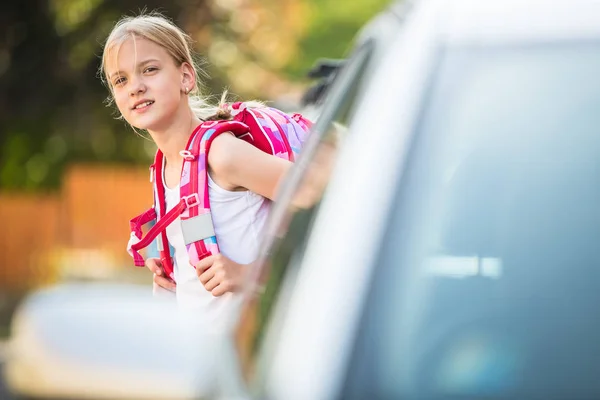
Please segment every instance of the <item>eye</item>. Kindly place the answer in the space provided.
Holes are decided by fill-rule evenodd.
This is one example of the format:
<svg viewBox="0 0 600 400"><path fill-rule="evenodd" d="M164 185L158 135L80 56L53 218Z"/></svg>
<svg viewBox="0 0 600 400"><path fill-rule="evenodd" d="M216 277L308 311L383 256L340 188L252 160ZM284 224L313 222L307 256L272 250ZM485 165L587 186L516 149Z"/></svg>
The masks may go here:
<svg viewBox="0 0 600 400"><path fill-rule="evenodd" d="M158 68L153 66L149 66L145 68L143 72L146 73L150 73L154 72L158 70Z"/></svg>
<svg viewBox="0 0 600 400"><path fill-rule="evenodd" d="M122 86L126 81L127 80L123 77L118 77L113 81L113 85L116 86Z"/></svg>

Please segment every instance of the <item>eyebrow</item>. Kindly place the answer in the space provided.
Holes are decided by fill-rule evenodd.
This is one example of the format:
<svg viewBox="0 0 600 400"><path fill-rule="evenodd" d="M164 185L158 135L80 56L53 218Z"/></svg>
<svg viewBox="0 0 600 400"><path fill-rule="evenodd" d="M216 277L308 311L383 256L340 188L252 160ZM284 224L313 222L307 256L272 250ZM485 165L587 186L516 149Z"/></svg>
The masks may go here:
<svg viewBox="0 0 600 400"><path fill-rule="evenodd" d="M153 62L160 62L160 60L156 59L148 59L138 63L137 66L138 68L146 64ZM109 79L112 80L115 76L119 76L123 74L123 72L119 70L110 74Z"/></svg>

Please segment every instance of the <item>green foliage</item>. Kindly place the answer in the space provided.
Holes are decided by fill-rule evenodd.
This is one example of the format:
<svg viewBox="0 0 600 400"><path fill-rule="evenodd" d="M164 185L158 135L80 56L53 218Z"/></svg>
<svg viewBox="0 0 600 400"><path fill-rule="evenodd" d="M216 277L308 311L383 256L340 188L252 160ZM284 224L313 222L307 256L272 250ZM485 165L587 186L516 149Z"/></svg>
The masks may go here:
<svg viewBox="0 0 600 400"><path fill-rule="evenodd" d="M343 58L351 46L351 42L362 26L371 18L386 7L391 2L387 0L354 0L343 2L336 0L306 0L309 4L309 13L305 16L309 22L309 27L304 37L300 39L298 56L285 70L293 77L302 77L318 58Z"/></svg>

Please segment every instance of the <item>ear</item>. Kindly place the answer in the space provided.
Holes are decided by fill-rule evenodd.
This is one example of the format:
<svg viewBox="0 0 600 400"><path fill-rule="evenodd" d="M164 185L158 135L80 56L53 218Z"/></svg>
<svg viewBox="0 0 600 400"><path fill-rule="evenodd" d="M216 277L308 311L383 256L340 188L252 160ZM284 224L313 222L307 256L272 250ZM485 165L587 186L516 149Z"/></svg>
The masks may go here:
<svg viewBox="0 0 600 400"><path fill-rule="evenodd" d="M196 86L196 75L193 66L186 62L183 62L180 68L181 72L181 91L187 94L189 92L193 90Z"/></svg>

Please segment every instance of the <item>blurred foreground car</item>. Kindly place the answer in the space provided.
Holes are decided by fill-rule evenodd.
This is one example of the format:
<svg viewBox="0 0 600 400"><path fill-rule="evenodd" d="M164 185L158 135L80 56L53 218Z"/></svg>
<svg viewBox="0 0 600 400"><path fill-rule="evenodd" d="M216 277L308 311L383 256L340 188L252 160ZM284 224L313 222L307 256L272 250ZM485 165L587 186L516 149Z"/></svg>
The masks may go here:
<svg viewBox="0 0 600 400"><path fill-rule="evenodd" d="M296 399L600 399L600 324L594 312L600 302L600 203L600 112L600 2L589 0L506 0L498 3L475 0L422 0L405 9L404 23L398 17L384 56L373 62L378 46L371 40L360 41L331 86L309 145L293 171L273 215L261 265L234 338L213 337L218 356L199 350L206 357L194 367L207 378L190 392L193 397L219 398ZM118 332L107 322L105 336L152 349L132 333ZM132 390L122 398L141 398Z"/></svg>
<svg viewBox="0 0 600 400"><path fill-rule="evenodd" d="M6 362L5 375L13 391L28 398L78 399L89 398L118 399L170 399L191 398L190 393L206 392L213 381L217 369L214 363L224 352L218 348L219 337L178 311L172 302L154 298L146 286L121 284L96 283L92 284L68 284L40 291L29 297L16 313L12 327L12 336Z"/></svg>

